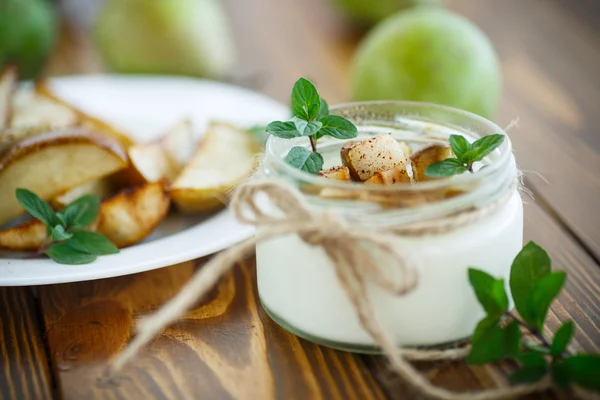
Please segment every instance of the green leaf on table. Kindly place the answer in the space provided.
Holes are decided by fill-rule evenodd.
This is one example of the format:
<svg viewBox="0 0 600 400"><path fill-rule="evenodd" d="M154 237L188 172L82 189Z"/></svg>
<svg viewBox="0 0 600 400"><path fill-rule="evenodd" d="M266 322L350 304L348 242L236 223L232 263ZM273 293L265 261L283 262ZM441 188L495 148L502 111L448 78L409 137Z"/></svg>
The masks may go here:
<svg viewBox="0 0 600 400"><path fill-rule="evenodd" d="M462 161L462 157L464 153L465 153L471 149L471 145L466 139L466 138L461 135L450 135L449 140L450 145L454 154L455 154L456 158Z"/></svg>
<svg viewBox="0 0 600 400"><path fill-rule="evenodd" d="M310 173L317 174L321 171L324 161L322 156L317 152L313 152L303 147L295 146L289 152L285 159L286 163L296 168L306 171Z"/></svg>
<svg viewBox="0 0 600 400"><path fill-rule="evenodd" d="M84 195L63 208L59 213L69 228L83 228L88 226L93 223L97 216L99 211L100 201L99 197L95 195Z"/></svg>
<svg viewBox="0 0 600 400"><path fill-rule="evenodd" d="M316 88L311 82L304 78L300 78L295 83L292 91L291 100L293 113L297 117L309 121L313 120L318 114L320 110L321 99Z"/></svg>
<svg viewBox="0 0 600 400"><path fill-rule="evenodd" d="M572 321L568 321L561 326L555 334L551 346L551 354L556 357L557 357L565 352L574 332L574 325Z"/></svg>
<svg viewBox="0 0 600 400"><path fill-rule="evenodd" d="M538 331L542 331L545 319L550 305L557 296L565 283L566 275L564 271L559 271L548 274L542 277L535 283L528 296L525 315L521 314L526 321L538 329Z"/></svg>
<svg viewBox="0 0 600 400"><path fill-rule="evenodd" d="M520 369L511 375L510 379L513 384L535 383L544 377L548 372L548 365L546 359L540 353L525 353L518 356L517 359L521 365Z"/></svg>
<svg viewBox="0 0 600 400"><path fill-rule="evenodd" d="M67 245L81 252L94 255L104 255L115 254L119 252L119 249L105 237L99 233L86 231L74 232L73 236L66 242Z"/></svg>
<svg viewBox="0 0 600 400"><path fill-rule="evenodd" d="M322 98L320 100L320 108L318 113L315 119L320 120L326 116L329 115L329 107L327 102Z"/></svg>
<svg viewBox="0 0 600 400"><path fill-rule="evenodd" d="M453 158L450 158L434 163L428 166L425 171L425 174L430 177L439 178L447 177L458 174L462 174L468 170L468 167L463 164L462 162L457 159Z"/></svg>
<svg viewBox="0 0 600 400"><path fill-rule="evenodd" d="M87 264L93 262L96 258L96 256L91 254L85 253L75 249L64 243L60 243L58 244L54 244L48 248L45 252L46 255L56 262L62 264L76 265Z"/></svg>
<svg viewBox="0 0 600 400"><path fill-rule="evenodd" d="M471 351L466 361L470 364L484 364L494 362L509 357L514 357L518 355L520 346L521 334L517 321L513 321L503 328L496 326L492 326L480 334L473 336Z"/></svg>
<svg viewBox="0 0 600 400"><path fill-rule="evenodd" d="M319 121L311 121L309 122L303 119L296 117L292 117L292 121L294 124L296 129L301 136L310 136L314 134L322 128L323 124Z"/></svg>
<svg viewBox="0 0 600 400"><path fill-rule="evenodd" d="M533 318L528 314L528 302L530 293L536 283L543 277L550 273L551 260L545 250L533 242L531 240L519 253L515 258L511 266L510 279L510 287L512 296L517 310L526 321L532 321Z"/></svg>
<svg viewBox="0 0 600 400"><path fill-rule="evenodd" d="M506 310L507 312L509 302L504 285L504 280L500 279L496 279L492 276L483 271L469 267L468 274L470 283L480 304L482 305L487 315L500 317Z"/></svg>
<svg viewBox="0 0 600 400"><path fill-rule="evenodd" d="M16 191L16 197L21 206L32 216L42 222L50 228L52 228L57 225L61 224L61 220L57 216L51 206L34 193L26 189L18 188Z"/></svg>
<svg viewBox="0 0 600 400"><path fill-rule="evenodd" d="M600 355L590 354L578 354L565 359L563 363L566 367L569 380L578 385L589 390L600 393Z"/></svg>
<svg viewBox="0 0 600 400"><path fill-rule="evenodd" d="M66 232L64 226L60 225L56 225L52 230L50 235L52 240L54 242L67 240L73 236L73 234L69 232Z"/></svg>
<svg viewBox="0 0 600 400"><path fill-rule="evenodd" d="M334 115L328 115L321 119L323 125L318 134L319 137L326 136L330 136L339 139L347 139L354 138L358 136L358 131L355 125L345 118L340 116Z"/></svg>
<svg viewBox="0 0 600 400"><path fill-rule="evenodd" d="M302 136L297 130L295 124L291 121L274 121L267 125L266 131L274 136L285 139L290 139Z"/></svg>

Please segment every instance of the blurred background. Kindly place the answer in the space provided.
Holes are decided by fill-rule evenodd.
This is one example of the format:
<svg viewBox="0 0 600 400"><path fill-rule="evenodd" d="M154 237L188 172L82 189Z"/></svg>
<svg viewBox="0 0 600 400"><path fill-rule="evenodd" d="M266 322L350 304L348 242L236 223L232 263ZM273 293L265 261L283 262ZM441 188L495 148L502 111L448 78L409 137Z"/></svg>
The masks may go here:
<svg viewBox="0 0 600 400"><path fill-rule="evenodd" d="M428 101L470 110L505 126L517 118L521 123L510 132L521 167L527 171L526 182L537 196L537 202L592 254L600 255L600 220L581 211L596 208L600 189L600 114L597 110L600 103L600 0L163 0L0 0L0 62L17 62L25 78L109 72L191 75L230 82L287 102L293 82L301 75L312 80L330 104L353 100L400 99Z"/></svg>

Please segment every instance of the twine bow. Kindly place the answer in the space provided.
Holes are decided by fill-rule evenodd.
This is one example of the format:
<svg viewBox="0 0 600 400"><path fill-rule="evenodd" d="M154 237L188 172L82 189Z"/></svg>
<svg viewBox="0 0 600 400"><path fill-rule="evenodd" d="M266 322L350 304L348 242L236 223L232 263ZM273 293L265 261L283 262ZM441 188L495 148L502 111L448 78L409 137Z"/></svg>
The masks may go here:
<svg viewBox="0 0 600 400"><path fill-rule="evenodd" d="M443 350L400 349L396 345L393 337L382 325L372 304L367 287L370 283L399 296L407 294L418 286L418 275L413 263L398 247L394 240L398 236L392 229L366 226L349 226L344 219L331 213L310 209L299 192L287 185L274 180L254 180L241 185L234 193L230 206L238 221L256 226L258 231L255 236L218 254L192 277L177 295L153 315L140 320L136 337L115 359L109 369L109 374L116 373L162 330L179 318L199 299L213 288L220 278L234 266L236 262L251 254L258 243L287 234L296 234L307 244L321 247L329 258L341 285L355 309L361 325L388 358L394 371L423 394L435 399L456 400L510 399L522 395L546 389L551 385L547 379L538 383L467 393L456 393L435 386L413 367L408 360L453 360L465 357L469 350L468 346ZM429 224L424 231L423 223L414 226L415 232L440 231L439 226L450 227L461 226L476 218L480 218L485 210L474 210L469 213L443 219L437 226ZM267 212L259 205L261 197L266 198L279 212ZM373 254L388 254L392 263L378 263ZM392 274L385 272L391 268L398 268L398 273ZM391 276L402 277L395 281ZM364 251L366 247L371 248L369 252ZM403 232L410 228L404 227Z"/></svg>

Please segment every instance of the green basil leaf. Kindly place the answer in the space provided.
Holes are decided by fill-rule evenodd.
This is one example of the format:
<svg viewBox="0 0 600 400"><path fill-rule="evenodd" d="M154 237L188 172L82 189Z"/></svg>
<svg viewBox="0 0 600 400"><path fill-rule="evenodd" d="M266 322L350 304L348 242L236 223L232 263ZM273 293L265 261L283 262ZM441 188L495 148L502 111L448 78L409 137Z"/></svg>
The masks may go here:
<svg viewBox="0 0 600 400"><path fill-rule="evenodd" d="M321 119L323 125L319 132L319 136L330 136L339 139L347 139L354 138L358 136L358 131L355 125L351 122L345 118L340 116L334 115L328 115Z"/></svg>
<svg viewBox="0 0 600 400"><path fill-rule="evenodd" d="M470 150L471 146L469 142L461 135L450 135L449 140L450 145L454 154L455 154L456 158L462 161L463 154Z"/></svg>
<svg viewBox="0 0 600 400"><path fill-rule="evenodd" d="M503 329L498 326L494 326L476 337L472 337L472 345L470 353L466 360L470 364L484 364L494 362L509 357L514 357L518 355L520 346L521 334L517 321L513 321Z"/></svg>
<svg viewBox="0 0 600 400"><path fill-rule="evenodd" d="M461 174L467 171L468 169L462 162L457 159L453 158L449 158L444 160L434 163L428 166L425 171L425 175L430 177L439 178L447 177L458 174Z"/></svg>
<svg viewBox="0 0 600 400"><path fill-rule="evenodd" d="M551 346L551 354L556 357L557 357L565 352L574 332L574 325L572 321L568 321L561 326L555 334Z"/></svg>
<svg viewBox="0 0 600 400"><path fill-rule="evenodd" d="M32 216L42 222L49 227L53 228L54 227L61 224L61 220L57 216L51 206L34 193L26 189L18 188L16 191L16 197L21 206Z"/></svg>
<svg viewBox="0 0 600 400"><path fill-rule="evenodd" d="M527 308L527 318L522 314L523 318L529 323L534 326L540 331L543 329L544 322L550 305L557 296L565 283L566 275L564 271L559 271L551 273L540 278L533 286L528 296L526 308Z"/></svg>
<svg viewBox="0 0 600 400"><path fill-rule="evenodd" d="M53 260L58 263L63 264L75 265L86 264L93 262L97 257L94 255L85 253L77 250L71 247L66 244L61 243L59 244L54 244L46 250L45 254Z"/></svg>
<svg viewBox="0 0 600 400"><path fill-rule="evenodd" d="M96 255L106 255L119 253L119 249L105 237L99 233L86 231L79 231L74 233L72 237L66 242L67 245L81 252Z"/></svg>
<svg viewBox="0 0 600 400"><path fill-rule="evenodd" d="M297 130L295 124L291 121L275 121L270 123L269 123L266 129L267 132L277 137L285 139L290 139L302 136Z"/></svg>
<svg viewBox="0 0 600 400"><path fill-rule="evenodd" d="M323 124L319 121L314 121L308 122L302 119L293 116L292 121L294 124L296 129L300 134L302 136L310 136L316 133L321 128Z"/></svg>
<svg viewBox="0 0 600 400"><path fill-rule="evenodd" d="M304 78L300 78L295 82L292 92L291 98L293 114L297 117L309 121L313 120L318 114L320 109L321 99L316 88L311 82Z"/></svg>
<svg viewBox="0 0 600 400"><path fill-rule="evenodd" d="M291 149L285 159L286 163L294 167L308 172L313 174L317 174L321 171L324 161L322 156L317 152L312 152L304 147L296 146Z"/></svg>
<svg viewBox="0 0 600 400"><path fill-rule="evenodd" d="M84 195L62 209L60 213L69 228L83 228L88 226L93 223L97 216L99 211L100 201L99 197L95 195Z"/></svg>
<svg viewBox="0 0 600 400"><path fill-rule="evenodd" d="M56 242L61 241L67 240L73 236L73 234L69 232L66 232L64 227L61 225L56 225L52 230L51 234L50 234L52 241Z"/></svg>
<svg viewBox="0 0 600 400"><path fill-rule="evenodd" d="M469 268L468 273L470 283L480 304L481 304L487 314L491 316L501 316L508 308L509 301L505 289L503 279L497 279L483 271L472 268Z"/></svg>
<svg viewBox="0 0 600 400"><path fill-rule="evenodd" d="M320 100L320 108L318 113L315 119L320 120L326 116L329 115L329 107L327 102L322 98Z"/></svg>
<svg viewBox="0 0 600 400"><path fill-rule="evenodd" d="M549 257L545 250L533 242L531 240L519 253L514 260L511 267L510 278L510 287L512 296L517 310L526 321L531 321L534 319L529 315L528 302L528 297L535 284L543 277L550 273L551 262Z"/></svg>
<svg viewBox="0 0 600 400"><path fill-rule="evenodd" d="M568 371L568 374L570 381L582 387L592 391L600 393L600 355L590 354L582 354L578 355L575 355L564 360L564 364Z"/></svg>
<svg viewBox="0 0 600 400"><path fill-rule="evenodd" d="M506 136L502 134L491 134L493 135L488 135L481 138L471 144L471 148L476 151L476 158L472 161L481 161L486 156L502 144Z"/></svg>

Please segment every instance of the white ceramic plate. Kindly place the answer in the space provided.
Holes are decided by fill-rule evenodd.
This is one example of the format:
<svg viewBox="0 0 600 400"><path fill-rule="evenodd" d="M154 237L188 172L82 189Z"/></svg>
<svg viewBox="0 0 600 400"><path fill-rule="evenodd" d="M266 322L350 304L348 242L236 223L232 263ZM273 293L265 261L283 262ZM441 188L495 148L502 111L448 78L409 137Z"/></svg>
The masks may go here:
<svg viewBox="0 0 600 400"><path fill-rule="evenodd" d="M289 113L288 108L262 95L226 84L186 78L125 76L104 76L84 76L52 79L51 83L58 94L92 115L99 117L128 132L135 138L141 141L151 140L172 124L185 117L191 118L199 136L212 118L246 126L257 123L266 123L276 119L286 119ZM144 242L126 249L115 255L99 257L94 263L80 266L61 265L46 259L27 260L11 258L6 254L0 254L0 286L20 286L72 282L119 276L163 267L208 255L221 250L249 237L253 234L252 228L237 223L229 211L225 210L209 216L184 217L176 214L169 216Z"/></svg>

